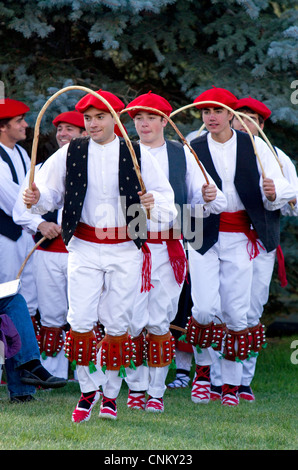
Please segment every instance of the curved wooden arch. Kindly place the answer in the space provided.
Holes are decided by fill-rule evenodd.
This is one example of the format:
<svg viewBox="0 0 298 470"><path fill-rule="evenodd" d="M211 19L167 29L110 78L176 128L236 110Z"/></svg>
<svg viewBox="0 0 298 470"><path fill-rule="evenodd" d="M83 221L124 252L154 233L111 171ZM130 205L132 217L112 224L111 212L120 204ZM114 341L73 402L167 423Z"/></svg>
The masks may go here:
<svg viewBox="0 0 298 470"><path fill-rule="evenodd" d="M206 104L206 105L211 103L216 105L220 107L223 107L231 112L238 117L241 123L245 128L251 140L253 146L254 152L256 156L260 166L263 178L265 178L266 177L262 163L257 151L254 140L252 134L247 125L246 125L241 117L238 112L234 110L230 107L220 102L211 100L207 100L209 101L202 101L189 104L184 106L173 112L172 112L170 116L172 117L180 112L185 110L191 107L197 106L202 104Z"/></svg>
<svg viewBox="0 0 298 470"><path fill-rule="evenodd" d="M134 107L129 107L122 110L120 114L124 113L134 109L138 109L150 112L150 111L156 114L157 113L166 119L174 129L181 139L183 143L187 146L195 158L202 172L206 182L206 184L209 184L209 180L205 170L200 161L197 155L180 131L176 125L171 119L170 117L161 111L155 108L144 106L132 106Z"/></svg>
<svg viewBox="0 0 298 470"><path fill-rule="evenodd" d="M31 155L31 163L29 179L29 188L31 189L34 178L34 173L36 162L36 157L39 137L39 133L40 125L42 118L46 110L53 101L59 96L63 93L74 90L80 90L93 95L105 104L111 113L114 118L129 149L132 159L133 163L140 185L142 192L145 193L146 191L145 185L142 178L140 168L131 142L127 134L125 129L120 120L117 114L108 101L104 98L94 91L88 88L81 86L77 86L75 85L66 87L60 90L51 96L44 105L38 114L34 130L34 134Z"/></svg>

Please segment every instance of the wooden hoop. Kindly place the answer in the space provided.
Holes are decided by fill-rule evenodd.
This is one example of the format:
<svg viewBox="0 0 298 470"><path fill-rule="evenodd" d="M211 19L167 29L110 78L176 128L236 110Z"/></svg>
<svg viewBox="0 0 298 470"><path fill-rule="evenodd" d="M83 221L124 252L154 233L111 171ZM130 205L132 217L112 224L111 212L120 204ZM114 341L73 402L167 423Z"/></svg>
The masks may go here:
<svg viewBox="0 0 298 470"><path fill-rule="evenodd" d="M121 122L117 114L108 101L104 98L94 91L88 88L81 86L77 86L75 85L66 87L53 94L44 105L38 115L35 126L34 133L31 156L31 164L29 180L29 188L32 189L32 184L34 180L34 171L36 163L36 158L39 134L40 123L45 111L52 102L60 95L68 91L77 90L81 90L93 95L101 101L106 105L113 116L129 149L132 159L133 163L143 194L147 192L141 174L140 168L133 147L124 127ZM26 207L30 208L31 204ZM148 211L146 216L149 216Z"/></svg>
<svg viewBox="0 0 298 470"><path fill-rule="evenodd" d="M175 124L171 119L171 118L161 111L155 108L153 108L145 106L132 106L134 107L129 107L122 110L120 114L127 112L134 109L141 109L145 111L150 111L156 114L157 113L166 119L171 125L179 136L183 142L189 149L195 158L203 174L207 184L209 184L209 181L206 173L204 168L201 163L197 155L180 131Z"/></svg>
<svg viewBox="0 0 298 470"><path fill-rule="evenodd" d="M33 253L37 248L40 245L48 238L44 236L37 242L28 254L25 259L21 266L21 267L17 275L16 279L19 279L24 269L26 264Z"/></svg>
<svg viewBox="0 0 298 470"><path fill-rule="evenodd" d="M172 112L170 116L172 117L182 111L191 107L197 106L200 104L207 104L211 103L227 109L231 112L238 117L241 123L245 128L251 140L253 146L254 152L256 156L260 166L262 174L262 178L266 178L263 166L257 151L253 137L248 127L244 122L238 112L237 112L228 106L220 102L211 100L207 100L209 101L202 101L189 104L178 109L173 112Z"/></svg>

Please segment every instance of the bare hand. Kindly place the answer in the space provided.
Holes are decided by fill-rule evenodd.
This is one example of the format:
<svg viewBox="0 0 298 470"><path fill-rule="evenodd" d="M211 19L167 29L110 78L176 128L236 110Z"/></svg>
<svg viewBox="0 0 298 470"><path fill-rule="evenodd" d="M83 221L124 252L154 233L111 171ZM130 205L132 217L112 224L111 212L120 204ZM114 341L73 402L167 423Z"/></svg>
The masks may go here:
<svg viewBox="0 0 298 470"><path fill-rule="evenodd" d="M41 233L44 236L49 239L53 239L60 235L61 231L61 227L57 224L53 222L49 222L45 221L39 224L38 229Z"/></svg>
<svg viewBox="0 0 298 470"><path fill-rule="evenodd" d="M276 198L276 194L275 185L273 180L269 178L264 178L263 181L263 190L266 197L269 201L274 201Z"/></svg>
<svg viewBox="0 0 298 470"><path fill-rule="evenodd" d="M213 184L204 184L202 187L202 193L204 201L207 203L212 201L215 200L217 193L217 189L215 185Z"/></svg>
<svg viewBox="0 0 298 470"><path fill-rule="evenodd" d="M146 210L149 210L153 208L154 206L154 198L152 194L151 193L147 193L143 194L141 190L138 194L140 198L140 201L143 206Z"/></svg>
<svg viewBox="0 0 298 470"><path fill-rule="evenodd" d="M24 190L23 195L23 201L25 205L36 205L39 200L40 196L40 192L37 187L34 181L32 184L32 188L30 189L28 188Z"/></svg>

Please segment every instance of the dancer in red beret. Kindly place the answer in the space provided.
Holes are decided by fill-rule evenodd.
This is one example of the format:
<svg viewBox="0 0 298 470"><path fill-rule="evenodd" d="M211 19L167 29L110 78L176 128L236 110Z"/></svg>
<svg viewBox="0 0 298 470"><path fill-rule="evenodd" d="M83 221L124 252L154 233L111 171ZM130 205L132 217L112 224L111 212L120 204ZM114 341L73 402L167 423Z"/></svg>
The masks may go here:
<svg viewBox="0 0 298 470"><path fill-rule="evenodd" d="M75 111L70 111L64 112L60 114L52 121L57 130L56 131L56 138L59 148L66 144L70 142L71 139L81 136L86 136L87 134L85 129L84 118L83 114L74 110Z"/></svg>
<svg viewBox="0 0 298 470"><path fill-rule="evenodd" d="M26 129L29 128L25 118L30 108L23 102L9 98L5 98L4 103L0 103L0 164L2 179L0 194L0 253L1 251L0 283L14 280L25 258L34 245L32 238L29 234L22 230L22 227L14 223L12 216L13 207L17 197L21 184L25 177L26 173L30 167L30 159L25 149L17 143L26 139ZM23 295L27 303L30 315L34 317L36 313L37 305L37 299L36 290L31 268L32 260L29 259L22 275L22 285L20 293Z"/></svg>
<svg viewBox="0 0 298 470"><path fill-rule="evenodd" d="M30 166L30 160L26 151L17 143L26 139L26 130L28 125L24 117L30 108L23 102L7 98L0 105L0 176L1 180L0 189L0 282L2 283L14 280L26 257L33 247L34 243L31 235L12 219L13 210L21 185ZM8 382L8 390L12 401L23 402L31 400L37 386L52 386L53 388L66 385L64 378L54 377L40 365L40 361L37 357L38 349L36 338L32 342L33 325L37 307L37 295L35 281L33 274L33 263L31 257L23 270L21 281L20 296L27 305L32 321L27 327L31 330L28 339L28 346L34 348L34 356L28 358L28 369L24 378L15 367L16 361L6 363L6 371Z"/></svg>
<svg viewBox="0 0 298 470"><path fill-rule="evenodd" d="M275 260L277 257L281 286L284 287L287 285L286 274L284 268L283 254L279 245L276 249L269 252L264 248L253 262L253 277L250 308L248 312L248 326L252 328L257 326L260 322L264 307L268 300L270 286ZM242 120L254 136L259 136L259 130L257 125L263 130L267 119L271 116L271 111L264 103L249 96L238 100L235 110L247 115L250 119L246 119L245 116L241 116ZM295 166L291 160L281 149L274 147L286 178L296 191L296 198L288 204L281 208L282 215L297 216L298 214L297 200L298 196L298 180ZM239 388L239 396L245 400L254 401L255 397L251 387L251 383L254 377L257 359L257 356L253 356L243 363L243 373L240 387ZM247 132L246 128L235 115L232 122L233 128L240 131Z"/></svg>
<svg viewBox="0 0 298 470"><path fill-rule="evenodd" d="M190 150L177 141L166 139L164 133L168 120L157 112L161 111L164 115L169 116L172 110L170 103L162 96L149 92L134 99L127 107L129 115L133 118L136 130L140 139L141 146L149 150L153 157L157 161L173 188L175 195L175 201L180 215L171 226L170 232L157 224L148 221L148 242L152 256L152 273L151 280L153 287L150 292L138 294L134 306L133 321L130 328L138 359L137 370L129 370L127 380L129 388L128 407L154 412L164 412L163 396L166 389L165 382L169 368L173 359L175 350L175 342L170 330L170 324L176 315L179 299L186 274L186 257L181 239L184 235L182 221L188 203L195 210L196 206L202 210L197 214L201 217L207 217L212 213L219 214L226 206L226 201L221 191L216 187L210 176L208 185L200 168ZM146 356L148 364L144 365L143 360ZM147 330L146 341L143 331Z"/></svg>
<svg viewBox="0 0 298 470"><path fill-rule="evenodd" d="M72 415L73 422L78 423L90 419L92 409L100 397L98 390L101 384L103 388L100 418L117 419L116 400L128 367L133 359L128 329L130 324L134 300L142 278L142 288L150 290L150 252L146 244L147 233L146 210L150 210L150 217L163 221L170 221L177 215L172 188L149 152L135 144L135 152L141 167L141 172L147 192L143 193L126 142L114 135L115 118L106 104L92 94L87 94L76 104L76 110L83 113L88 137L75 139L60 149L47 160L36 176L36 180L31 189L24 190L24 204L33 204L33 211L42 213L63 207L62 226L62 237L69 252L68 272L69 290L68 322L71 328L66 340L65 351L72 365L76 365L77 374L81 390L81 397ZM98 93L118 114L124 107L122 101L110 92L99 89ZM98 340L95 328L99 320L105 327L105 335L100 344L99 355L97 349Z"/></svg>
<svg viewBox="0 0 298 470"><path fill-rule="evenodd" d="M28 232L33 235L36 244L44 235L47 239L37 248L32 257L33 261L33 273L35 277L40 318L37 331L37 335L41 356L41 361L44 367L51 373L67 379L69 375L69 362L65 356L63 347L65 339L67 324L68 299L67 294L67 274L68 252L61 236L61 229L62 209L49 212L43 215L29 213L23 203L22 192L29 184L29 171L22 185L16 202L13 209L13 217L15 222L20 225ZM74 138L88 135L85 129L83 113L74 110L61 113L52 121L56 130L56 140L60 148L67 144ZM42 167L44 162L35 166L35 173Z"/></svg>
<svg viewBox="0 0 298 470"><path fill-rule="evenodd" d="M265 174L262 174L260 163L256 157L250 138L247 134L233 130L230 125L233 115L230 109L234 109L238 101L232 93L222 88L213 87L199 95L194 101L202 112L202 118L208 133L191 141L191 145L215 182L225 195L227 200L227 209L220 216L211 214L204 222L203 246L198 250L189 247L189 264L193 305L191 318L187 328L187 340L193 344L196 367L196 371L192 387L191 398L194 403L208 403L210 399L210 367L212 360L214 343L220 321L224 322L226 331L222 348L221 375L223 383L221 401L222 405L234 406L239 404L238 388L241 383L244 359L257 352L262 348L263 332L261 324L256 328L248 328L247 312L250 304L253 267L253 260L265 246L268 252L275 250L279 243L279 209L292 199L295 193L293 188L282 175L278 165L266 143L255 136L255 144ZM263 245L259 245L256 236L256 231Z"/></svg>

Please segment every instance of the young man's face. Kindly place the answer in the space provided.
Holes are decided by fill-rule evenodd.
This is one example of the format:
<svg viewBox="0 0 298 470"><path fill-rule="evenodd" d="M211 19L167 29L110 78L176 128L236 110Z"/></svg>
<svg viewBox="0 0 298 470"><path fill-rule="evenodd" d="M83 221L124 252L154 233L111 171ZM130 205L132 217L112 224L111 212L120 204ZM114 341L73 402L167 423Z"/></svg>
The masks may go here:
<svg viewBox="0 0 298 470"><path fill-rule="evenodd" d="M106 144L114 140L114 130L115 122L113 116L108 112L103 111L98 109L94 107L89 107L84 113L84 119L86 131L95 142L102 145Z"/></svg>
<svg viewBox="0 0 298 470"><path fill-rule="evenodd" d="M72 139L87 134L81 128L65 122L62 122L58 124L56 134L56 138L58 145L60 148L71 141Z"/></svg>
<svg viewBox="0 0 298 470"><path fill-rule="evenodd" d="M5 138L5 141L14 144L18 142L26 139L26 130L28 126L27 121L26 123L24 115L21 115L14 117L5 125L1 128L1 136L3 133L3 138Z"/></svg>
<svg viewBox="0 0 298 470"><path fill-rule="evenodd" d="M250 119L246 119L245 117L241 115L240 117L244 123L253 135L258 135L259 132L257 127ZM238 130L247 133L247 129L235 115L233 119L232 126L235 130ZM263 129L264 125L264 123L260 123L258 114L253 112L243 111L243 113L247 115L262 129Z"/></svg>
<svg viewBox="0 0 298 470"><path fill-rule="evenodd" d="M230 121L233 117L232 113L228 110L224 108L215 108L212 107L208 108L204 108L202 111L202 118L207 130L216 137L226 132L230 129Z"/></svg>
<svg viewBox="0 0 298 470"><path fill-rule="evenodd" d="M164 134L163 136L164 129L167 124L167 120L159 115L153 114L146 112L138 112L134 118L135 127L138 134L141 142L146 145L151 146L158 145L162 145L164 140Z"/></svg>

